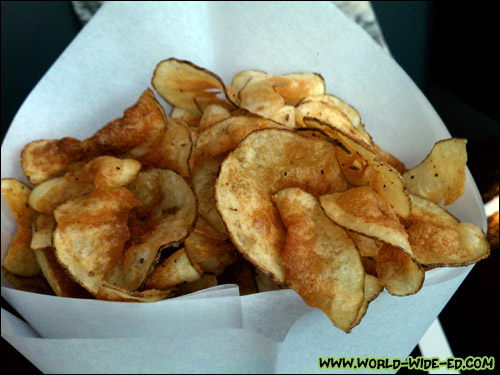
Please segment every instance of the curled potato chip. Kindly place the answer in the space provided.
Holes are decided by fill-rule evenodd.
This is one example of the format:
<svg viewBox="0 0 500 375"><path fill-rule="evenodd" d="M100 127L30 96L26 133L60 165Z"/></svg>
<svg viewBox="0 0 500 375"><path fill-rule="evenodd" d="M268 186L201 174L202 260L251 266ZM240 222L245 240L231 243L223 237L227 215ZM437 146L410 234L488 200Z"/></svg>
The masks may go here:
<svg viewBox="0 0 500 375"><path fill-rule="evenodd" d="M65 272L57 260L52 247L39 248L41 249L34 250L36 257L45 278L54 292L57 296L75 298L92 298L92 295L81 286L70 278Z"/></svg>
<svg viewBox="0 0 500 375"><path fill-rule="evenodd" d="M193 145L191 137L191 133L188 127L170 118L166 118L167 128L161 142L152 151L145 155L141 156L138 160L145 165L152 167L159 168L170 169L185 177L190 177L189 160Z"/></svg>
<svg viewBox="0 0 500 375"><path fill-rule="evenodd" d="M217 104L209 104L205 109L201 118L198 130L200 131L204 130L209 127L218 122L231 117L231 113L225 108Z"/></svg>
<svg viewBox="0 0 500 375"><path fill-rule="evenodd" d="M238 92L239 103L239 107L244 109L253 114L258 115L264 118L270 118L277 112L286 105L285 99L274 90L273 83L268 75L255 75L250 79L248 80L243 88Z"/></svg>
<svg viewBox="0 0 500 375"><path fill-rule="evenodd" d="M162 290L155 290L155 289L140 291L129 291L107 283L103 283L97 292L96 299L119 302L157 302L172 297L176 294L177 289L173 288Z"/></svg>
<svg viewBox="0 0 500 375"><path fill-rule="evenodd" d="M217 213L214 191L215 182L221 165L226 156L225 154L214 157L206 156L201 157L196 164L192 179L193 190L197 198L199 206L198 209L201 216L205 218L216 231L226 236L227 232L225 226L218 212Z"/></svg>
<svg viewBox="0 0 500 375"><path fill-rule="evenodd" d="M304 117L314 118L328 124L334 124L336 128L338 128L349 134L356 136L358 133L356 129L352 124L347 116L340 110L321 100L314 100L305 98L306 99L300 102L295 108L295 116L297 124L302 127L308 126L304 122Z"/></svg>
<svg viewBox="0 0 500 375"><path fill-rule="evenodd" d="M305 97L320 95L324 95L326 88L324 79L319 73L294 73L280 76L273 76L268 79L277 93L284 98L287 105L294 106Z"/></svg>
<svg viewBox="0 0 500 375"><path fill-rule="evenodd" d="M40 274L41 271L36 259L35 255L30 247L32 236L32 226L35 215L33 209L29 206L28 201L31 190L28 186L15 179L6 178L1 180L1 194L5 199L9 205L17 223L17 231L11 243L7 254L2 263L2 268L7 271L17 276L30 277Z"/></svg>
<svg viewBox="0 0 500 375"><path fill-rule="evenodd" d="M373 189L363 186L350 189L341 193L336 193L320 196L320 202L322 207L329 218L339 225L347 229L391 245L399 249L404 252L409 256L413 258L412 250L403 224L401 224L393 209L389 207Z"/></svg>
<svg viewBox="0 0 500 375"><path fill-rule="evenodd" d="M72 277L76 281L91 293L96 294L107 271L121 260L125 244L129 237L129 231L127 225L130 210L139 203L128 190L122 188L114 191L96 191L90 195L77 198L60 205L55 209L54 214L57 225L53 235L53 242L57 259L62 266Z"/></svg>
<svg viewBox="0 0 500 375"><path fill-rule="evenodd" d="M68 166L95 153L89 149L92 147L92 142L86 141L80 141L73 138L67 137L59 140L39 140L31 142L24 147L21 153L21 165L24 173L33 185L37 185L47 180L57 176L68 168Z"/></svg>
<svg viewBox="0 0 500 375"><path fill-rule="evenodd" d="M224 241L228 239L227 235L221 233L215 229L215 227L210 224L203 216L199 215L198 216L196 224L194 231L195 232L211 239L219 241Z"/></svg>
<svg viewBox="0 0 500 375"><path fill-rule="evenodd" d="M71 182L93 182L97 190L112 190L129 184L135 179L141 168L141 163L133 159L121 159L110 156L98 156L86 164L76 173L67 173L64 178ZM79 190L75 187L68 186L68 190ZM76 186L81 186L81 189L84 189L84 185L75 185Z"/></svg>
<svg viewBox="0 0 500 375"><path fill-rule="evenodd" d="M224 100L217 97L220 92L226 95L226 89L222 79L215 74L188 61L179 60L174 58L170 58L159 63L156 68L152 79L152 83L155 89L167 102L173 106L184 109L194 114L199 115L203 114L195 100L196 99L206 104L216 104L225 105Z"/></svg>
<svg viewBox="0 0 500 375"><path fill-rule="evenodd" d="M452 266L464 266L475 263L488 257L490 253L490 247L485 235L481 229L472 223L461 223L455 218L433 202L417 196L411 195L412 204L411 226L406 230L416 260L421 264L429 267Z"/></svg>
<svg viewBox="0 0 500 375"><path fill-rule="evenodd" d="M347 180L354 185L368 185L379 194L384 201L393 208L400 217L407 219L410 214L410 200L402 177L396 169L390 165L379 159L374 149L368 144L359 139L353 138L346 133L325 123L320 120L308 117L304 117L304 121L307 126L321 131L335 141L339 148L337 151L337 156ZM354 173L348 170L358 171L360 173ZM342 153L347 154L342 157Z"/></svg>
<svg viewBox="0 0 500 375"><path fill-rule="evenodd" d="M466 176L465 171L467 159L466 145L467 139L451 138L436 143L427 157L418 165L404 173L403 177L407 185L408 191L412 194L420 196L438 204L444 199L444 204L448 205L454 202L463 194Z"/></svg>
<svg viewBox="0 0 500 375"><path fill-rule="evenodd" d="M158 260L161 248L179 244L188 236L194 227L197 215L197 204L193 193L186 181L178 174L173 171L165 169L148 169L140 172L135 181L127 188L132 192L136 199L142 203L131 212L131 219L129 223L130 238L127 243L122 261L106 275L106 282L127 290L138 290Z"/></svg>
<svg viewBox="0 0 500 375"><path fill-rule="evenodd" d="M335 146L327 140L305 138L289 130L279 129L265 129L256 131L246 137L226 158L222 164L215 186L216 207L225 224L231 239L236 248L251 262L280 283L284 283L284 271L280 253L285 241L285 231L277 210L271 199L272 194L287 187L297 186L317 196L332 192L347 190L347 185L335 157Z"/></svg>
<svg viewBox="0 0 500 375"><path fill-rule="evenodd" d="M272 120L288 128L293 129L295 128L295 110L294 106L286 105L283 107L273 115L269 118Z"/></svg>
<svg viewBox="0 0 500 375"><path fill-rule="evenodd" d="M56 208L61 204L76 198L90 193L95 189L95 185L91 182L81 181L71 181L63 177L57 177L46 181L36 186L31 193L29 197L29 205L36 211L50 216Z"/></svg>
<svg viewBox="0 0 500 375"><path fill-rule="evenodd" d="M119 156L125 158L137 158L150 152L154 149L161 140L165 131L165 117L164 110L156 99L152 90L146 89L135 104L125 110L123 116L112 121L99 130L89 139L97 148L100 154Z"/></svg>
<svg viewBox="0 0 500 375"><path fill-rule="evenodd" d="M316 197L298 188L289 188L277 192L273 196L287 231L286 242L282 255L285 266L285 282L290 286L301 296L308 305L319 308L327 315L334 325L346 332L350 331L357 316L364 299L365 273L360 256L353 240L343 228L333 223L324 213Z"/></svg>
<svg viewBox="0 0 500 375"><path fill-rule="evenodd" d="M145 289L158 289L163 290L172 286L186 282L191 282L200 279L203 274L203 271L201 267L191 261L185 249L181 248L157 265L153 272L148 277L145 282Z"/></svg>
<svg viewBox="0 0 500 375"><path fill-rule="evenodd" d="M389 245L385 244L378 252L376 256L376 269L377 275L381 282L391 295L403 296L415 294L422 288L425 277L425 273L422 267L414 260L404 253L396 249Z"/></svg>

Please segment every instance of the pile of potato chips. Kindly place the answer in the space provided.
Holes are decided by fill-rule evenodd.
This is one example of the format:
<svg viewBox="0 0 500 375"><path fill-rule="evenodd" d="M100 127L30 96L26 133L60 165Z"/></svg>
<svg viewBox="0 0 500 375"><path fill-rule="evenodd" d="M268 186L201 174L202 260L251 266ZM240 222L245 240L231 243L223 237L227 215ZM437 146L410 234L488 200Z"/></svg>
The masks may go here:
<svg viewBox="0 0 500 375"><path fill-rule="evenodd" d="M115 119L84 141L71 138L33 141L24 147L21 156L22 168L32 187L13 179L2 179L1 191L17 219L18 231L2 264L6 278L20 289L76 298L152 302L225 283L238 283L242 294L292 287L308 304L325 312L336 327L348 332L361 321L370 303L385 287L392 295L403 296L417 293L423 284L427 268L469 265L487 257L490 249L484 233L474 224L462 223L439 205L452 203L463 194L467 156L464 139L441 140L418 166L409 170L395 157L381 149L366 130L358 111L337 97L326 93L325 82L319 74L303 73L274 76L253 69L237 73L228 87L217 75L186 61L173 58L158 63L151 83L158 94L174 107L168 118L152 90L146 89L135 104L125 110L122 118Z"/></svg>

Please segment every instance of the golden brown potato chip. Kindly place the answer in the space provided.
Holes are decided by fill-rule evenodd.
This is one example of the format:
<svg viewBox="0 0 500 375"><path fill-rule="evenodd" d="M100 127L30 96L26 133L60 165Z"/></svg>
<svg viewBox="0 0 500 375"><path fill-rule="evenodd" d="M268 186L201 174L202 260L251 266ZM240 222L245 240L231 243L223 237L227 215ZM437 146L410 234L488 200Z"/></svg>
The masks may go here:
<svg viewBox="0 0 500 375"><path fill-rule="evenodd" d="M88 182L84 181L77 181L75 177L74 182L62 177L57 177L46 181L36 186L31 193L29 197L29 204L34 210L47 215L51 215L56 208L61 204L81 196L91 193L96 188L92 181Z"/></svg>
<svg viewBox="0 0 500 375"><path fill-rule="evenodd" d="M277 192L273 196L284 224L287 229L286 242L282 255L285 266L285 282L301 296L308 305L319 308L327 315L334 325L346 332L350 331L364 300L365 273L360 256L353 240L343 228L333 223L324 213L316 197L298 188L289 188Z"/></svg>
<svg viewBox="0 0 500 375"><path fill-rule="evenodd" d="M32 184L37 185L47 180L57 176L68 168L68 166L87 157L94 153L89 149L93 142L85 141L83 142L73 138L68 137L58 140L40 140L31 142L24 147L21 154L21 165L24 173Z"/></svg>
<svg viewBox="0 0 500 375"><path fill-rule="evenodd" d="M15 275L9 272L5 271L4 273L5 279L15 286L15 288L23 291L35 293L39 294L54 295L54 294L50 286L43 276L39 276L25 277Z"/></svg>
<svg viewBox="0 0 500 375"><path fill-rule="evenodd" d="M258 115L264 118L270 118L277 112L286 105L285 99L274 90L273 83L267 75L254 75L238 93L239 102L239 106L253 114Z"/></svg>
<svg viewBox="0 0 500 375"><path fill-rule="evenodd" d="M257 288L258 292L264 292L276 290L287 289L288 287L284 284L280 284L276 283L273 279L269 277L259 269L255 267L255 281Z"/></svg>
<svg viewBox="0 0 500 375"><path fill-rule="evenodd" d="M300 102L295 108L295 116L298 126L305 127L304 117L309 117L317 119L325 123L335 125L335 127L344 131L346 133L357 137L358 132L343 112L323 101L314 100L305 98L306 99Z"/></svg>
<svg viewBox="0 0 500 375"><path fill-rule="evenodd" d="M410 200L402 177L396 169L390 165L379 159L373 147L359 139L354 138L340 129L331 126L317 119L312 118L305 116L304 123L309 127L320 130L333 139L339 147L337 151L337 157L345 173L346 179L354 185L365 185L367 181L369 186L378 193L385 202L394 209L399 216L406 219L410 216ZM350 169L355 172L345 172ZM341 156L342 152L347 155ZM352 157L353 153L357 156Z"/></svg>
<svg viewBox="0 0 500 375"><path fill-rule="evenodd" d="M285 231L277 210L270 196L283 188L297 186L317 196L332 192L344 191L348 187L335 157L335 146L327 140L305 138L291 131L282 129L265 129L256 131L246 137L224 160L215 187L216 207L226 226L233 244L251 262L280 283L284 283L284 271L280 253L285 241Z"/></svg>
<svg viewBox="0 0 500 375"><path fill-rule="evenodd" d="M137 158L150 152L160 143L165 131L165 117L164 110L156 99L152 90L146 89L135 104L124 111L123 117L115 119L94 134L89 140L95 144L99 151L99 154L118 156L125 158Z"/></svg>
<svg viewBox="0 0 500 375"><path fill-rule="evenodd" d="M155 89L167 102L173 106L184 109L194 114L199 115L203 114L195 100L196 98L206 104L217 104L224 105L224 100L217 97L219 93L226 95L226 89L222 79L215 74L188 61L179 60L174 58L170 58L159 63L154 72L152 83Z"/></svg>
<svg viewBox="0 0 500 375"><path fill-rule="evenodd" d="M415 294L420 290L423 285L425 277L425 272L421 266L407 255L399 250L389 245L385 244L378 252L376 256L376 269L377 275L381 282L391 295L403 296Z"/></svg>
<svg viewBox="0 0 500 375"><path fill-rule="evenodd" d="M57 260L52 247L48 247L40 249L34 250L39 264L45 278L54 292L57 296L75 298L92 298L93 296L81 286L70 278L65 272Z"/></svg>
<svg viewBox="0 0 500 375"><path fill-rule="evenodd" d="M225 154L214 157L204 155L198 159L192 177L192 184L193 190L197 198L199 206L198 205L199 214L206 219L209 223L218 232L224 235L228 235L222 219L217 211L214 193L215 182L221 165L227 154Z"/></svg>
<svg viewBox="0 0 500 375"><path fill-rule="evenodd" d="M55 226L55 222L52 216L48 216L41 213L35 220L33 224L33 232L30 247L34 250L42 249L52 246L52 233Z"/></svg>
<svg viewBox="0 0 500 375"><path fill-rule="evenodd" d="M109 271L105 281L109 283L130 291L136 290L140 287L159 258L161 248L179 244L190 234L196 222L197 208L196 200L192 191L184 179L178 174L173 171L165 169L150 169L140 172L136 180L127 188L132 192L136 199L142 203L131 212L131 220L129 221L130 239L127 243L122 262Z"/></svg>
<svg viewBox="0 0 500 375"><path fill-rule="evenodd" d="M421 264L430 267L453 266L463 266L475 263L488 257L490 253L490 246L483 231L475 225L470 223L461 223L442 208L430 201L423 198L412 195L412 206L411 225L407 230L409 240L416 260Z"/></svg>
<svg viewBox="0 0 500 375"><path fill-rule="evenodd" d="M320 74L314 73L293 73L288 75L270 77L268 80L271 82L272 86L277 93L284 98L287 105L294 106L305 97L320 95L326 94L324 93L326 88L324 79Z"/></svg>
<svg viewBox="0 0 500 375"><path fill-rule="evenodd" d="M269 76L268 74L262 71L256 70L244 70L246 71L241 71L236 74L233 78L231 83L231 87L237 92L238 92L245 87L249 80L255 77L259 78L268 78Z"/></svg>
<svg viewBox="0 0 500 375"><path fill-rule="evenodd" d="M110 156L98 156L86 164L76 173L69 172L63 177L70 182L93 182L97 190L112 190L130 184L137 176L141 168L141 163L133 159L121 159ZM68 190L77 189L68 186Z"/></svg>
<svg viewBox="0 0 500 375"><path fill-rule="evenodd" d="M30 247L32 236L32 227L35 213L29 205L28 201L31 190L28 186L14 179L9 178L1 179L1 194L5 199L9 205L17 223L17 231L11 243L7 254L2 263L2 268L17 276L30 277L40 274L41 270L37 263L35 255Z"/></svg>
<svg viewBox="0 0 500 375"><path fill-rule="evenodd" d="M439 205L444 198L444 204L448 205L454 202L463 194L466 176L465 171L467 159L466 145L467 139L451 138L449 139L440 141L435 144L432 150L420 164L404 173L403 177L407 185L408 191L412 194L417 195L430 200Z"/></svg>
<svg viewBox="0 0 500 375"><path fill-rule="evenodd" d="M365 274L364 296L364 300L361 306L357 316L352 324L353 328L359 324L366 313L370 302L377 298L379 294L383 291L383 286L377 277L370 274Z"/></svg>
<svg viewBox="0 0 500 375"><path fill-rule="evenodd" d="M211 126L217 122L221 121L230 117L231 117L231 113L225 108L217 104L211 104L206 107L200 120L198 131L202 131Z"/></svg>
<svg viewBox="0 0 500 375"><path fill-rule="evenodd" d="M94 295L96 294L107 271L121 260L125 244L129 238L129 231L127 225L130 210L140 202L136 200L131 192L123 188L112 191L95 191L92 195L80 197L62 204L55 209L54 214L57 225L53 235L53 241L56 257L65 270L71 274L73 279Z"/></svg>
<svg viewBox="0 0 500 375"><path fill-rule="evenodd" d="M342 193L336 193L320 196L320 202L322 207L329 218L339 225L349 230L362 234L366 236L391 245L406 253L408 256L413 257L412 252L404 226L399 220L393 209L388 206L375 191L368 187L363 186L350 189Z"/></svg>
<svg viewBox="0 0 500 375"><path fill-rule="evenodd" d="M145 289L158 289L163 290L172 286L186 282L191 282L200 279L203 274L202 268L196 264L192 262L185 249L180 249L157 265L153 271L148 277L145 282Z"/></svg>
<svg viewBox="0 0 500 375"><path fill-rule="evenodd" d="M103 283L97 292L96 299L119 302L157 302L172 297L176 294L177 290L176 288L172 288L164 290L153 290L155 289L140 291L129 291L107 283Z"/></svg>
<svg viewBox="0 0 500 375"><path fill-rule="evenodd" d="M137 159L142 163L148 166L158 168L170 169L186 177L190 177L189 160L193 145L191 137L191 133L188 127L170 118L166 118L167 128L161 142L149 153Z"/></svg>

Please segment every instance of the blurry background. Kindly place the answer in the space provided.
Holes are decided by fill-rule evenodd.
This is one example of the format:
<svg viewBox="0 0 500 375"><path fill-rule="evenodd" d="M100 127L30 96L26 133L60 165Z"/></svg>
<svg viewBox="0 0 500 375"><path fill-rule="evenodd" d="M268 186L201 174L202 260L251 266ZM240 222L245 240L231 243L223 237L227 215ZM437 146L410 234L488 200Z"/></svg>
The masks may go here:
<svg viewBox="0 0 500 375"><path fill-rule="evenodd" d="M498 194L498 142L499 124L493 102L498 81L497 69L493 67L493 51L498 32L493 17L494 12L487 3L455 2L432 2L410 1L401 2L380 1L371 3L385 41L392 55L426 95L454 137L468 138L469 167L486 202ZM82 25L70 1L51 2L3 1L1 7L1 132L2 140L12 120L23 101L55 60L81 29ZM470 355L498 357L498 346L482 341L482 330L498 330L498 268L498 212L489 219L492 254L489 259L477 265L444 309L439 317L455 356L464 358ZM2 340L2 368L38 372L28 361ZM12 311L2 298L2 307ZM412 355L420 355L417 347Z"/></svg>

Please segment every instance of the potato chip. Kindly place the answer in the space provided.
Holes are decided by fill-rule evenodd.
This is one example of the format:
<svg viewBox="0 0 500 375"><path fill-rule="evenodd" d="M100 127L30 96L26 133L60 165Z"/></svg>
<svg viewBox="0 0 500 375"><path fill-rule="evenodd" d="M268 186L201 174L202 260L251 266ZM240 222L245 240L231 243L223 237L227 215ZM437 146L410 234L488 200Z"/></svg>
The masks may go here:
<svg viewBox="0 0 500 375"><path fill-rule="evenodd" d="M131 212L131 218L129 222L130 238L126 245L122 262L109 271L105 281L109 283L130 291L138 290L158 260L161 248L179 244L189 235L195 225L197 213L196 200L192 191L184 179L178 174L173 171L165 169L148 169L139 173L137 179L127 188L132 192L136 199L142 203Z"/></svg>
<svg viewBox="0 0 500 375"><path fill-rule="evenodd" d="M257 117L237 116L233 116L214 125L199 134L198 138L195 144L196 149L199 154L204 153L213 156L217 156L232 150L237 146L239 142L252 132L259 129L270 128L285 128L284 126L271 120Z"/></svg>
<svg viewBox="0 0 500 375"><path fill-rule="evenodd" d="M11 243L7 254L2 263L2 268L17 276L30 277L40 274L41 271L36 260L36 257L30 247L32 236L32 227L35 213L28 204L28 200L31 190L28 186L14 179L8 178L1 179L1 194L5 199L9 205L17 223L17 231Z"/></svg>
<svg viewBox="0 0 500 375"><path fill-rule="evenodd" d="M211 226L219 233L227 236L227 231L222 219L217 211L214 193L215 182L221 165L227 154L223 154L215 157L204 156L198 160L192 178L192 184L193 190L197 198L199 206L198 205L199 214L206 219Z"/></svg>
<svg viewBox="0 0 500 375"><path fill-rule="evenodd" d="M145 165L152 167L159 168L170 169L178 173L184 177L189 177L191 174L189 167L189 160L193 146L193 142L191 138L191 133L187 126L170 118L166 118L167 127L165 133L160 143L152 151L145 155L141 156L138 160Z"/></svg>
<svg viewBox="0 0 500 375"><path fill-rule="evenodd" d="M144 287L147 289L158 289L163 290L172 286L186 282L191 282L200 279L203 274L202 268L197 264L192 262L185 249L181 248L157 265L153 271L146 280Z"/></svg>
<svg viewBox="0 0 500 375"><path fill-rule="evenodd" d="M375 257L380 249L384 244L371 238L352 231L348 231L349 234L354 241L358 249L361 256L364 257Z"/></svg>
<svg viewBox="0 0 500 375"><path fill-rule="evenodd" d="M190 128L194 129L198 128L201 120L201 116L196 114L194 114L184 109L177 107L173 107L171 112L170 114L170 118L179 120L183 123L187 124Z"/></svg>
<svg viewBox="0 0 500 375"><path fill-rule="evenodd" d="M417 262L401 251L389 245L385 244L378 252L376 256L376 269L377 275L381 282L391 295L403 296L415 294L422 288L425 277L425 273L423 269Z"/></svg>
<svg viewBox="0 0 500 375"><path fill-rule="evenodd" d="M419 263L428 267L455 266L464 266L475 263L488 257L490 253L490 246L483 231L475 225L470 223L461 223L455 218L433 202L417 196L411 195L412 205L411 225L406 230L415 258Z"/></svg>
<svg viewBox="0 0 500 375"><path fill-rule="evenodd" d="M277 93L284 98L287 105L294 106L305 97L320 95L325 94L325 90L326 88L324 79L319 73L293 73L285 75L269 77L271 78L267 79L271 82L272 86Z"/></svg>
<svg viewBox="0 0 500 375"><path fill-rule="evenodd" d="M297 186L317 196L332 192L344 191L348 187L335 157L335 146L327 140L305 138L291 131L282 129L266 129L256 131L246 137L226 158L223 163L215 185L216 207L224 222L234 245L249 261L280 283L284 283L284 271L280 253L285 241L285 231L277 210L270 196L283 188Z"/></svg>
<svg viewBox="0 0 500 375"><path fill-rule="evenodd" d="M376 191L387 204L393 208L400 217L407 219L410 214L410 200L406 191L404 182L402 177L396 169L390 165L379 159L375 151L371 146L359 139L355 139L338 129L333 127L328 124L316 119L308 117L304 117L304 123L309 127L323 131L329 137L334 140L339 147L337 151L337 157L340 162L347 180L354 185L364 184L368 183L371 188ZM348 170L361 171L364 173L353 173ZM342 152L347 155L341 156ZM351 157L354 153L356 157Z"/></svg>
<svg viewBox="0 0 500 375"><path fill-rule="evenodd" d="M451 138L436 143L429 154L420 164L404 173L403 177L407 185L408 191L412 194L417 195L430 200L439 205L444 198L444 204L448 205L454 202L463 194L466 176L465 171L467 159L466 145L467 139Z"/></svg>
<svg viewBox="0 0 500 375"><path fill-rule="evenodd" d="M211 104L206 107L200 120L198 131L202 131L216 123L225 119L231 117L231 113L225 108L217 104Z"/></svg>
<svg viewBox="0 0 500 375"><path fill-rule="evenodd" d="M284 224L287 229L286 242L282 255L285 267L285 282L290 286L301 296L308 305L321 309L329 318L335 326L349 333L364 300L365 273L360 256L353 240L343 228L333 223L324 213L316 197L298 188L289 188L277 192L273 196Z"/></svg>
<svg viewBox="0 0 500 375"><path fill-rule="evenodd" d="M96 188L92 181L88 182L82 181L76 181L76 177L73 182L63 177L57 177L46 181L36 186L31 193L29 197L29 205L36 211L50 216L57 207L57 206L75 198L91 193Z"/></svg>
<svg viewBox="0 0 500 375"><path fill-rule="evenodd" d="M236 74L233 78L231 84L231 86L237 93L243 89L250 80L251 79L257 77L257 79L268 78L269 76L268 74L262 71L256 70L244 70L246 71L241 71Z"/></svg>
<svg viewBox="0 0 500 375"><path fill-rule="evenodd" d="M252 77L238 93L239 101L239 106L253 114L266 118L270 118L277 112L286 105L285 99L274 90L273 83L268 76L257 75Z"/></svg>
<svg viewBox="0 0 500 375"><path fill-rule="evenodd" d="M198 216L196 224L194 231L195 232L211 239L220 241L224 241L228 239L227 235L221 233L216 230L203 216L199 215Z"/></svg>
<svg viewBox="0 0 500 375"><path fill-rule="evenodd" d="M340 129L344 132L353 136L357 136L358 132L344 113L336 108L323 101L319 101L305 98L306 99L300 102L295 108L295 116L297 124L302 127L308 126L304 122L304 117L314 118L328 124L334 124L336 128Z"/></svg>
<svg viewBox="0 0 500 375"><path fill-rule="evenodd" d="M156 99L152 90L146 89L135 104L125 110L123 116L112 121L99 130L89 139L97 148L100 155L108 155L119 156L123 158L137 158L149 153L160 143L165 131L165 117L164 110Z"/></svg>
<svg viewBox="0 0 500 375"><path fill-rule="evenodd" d="M219 93L226 95L226 89L224 84L220 77L215 74L188 61L179 60L174 58L170 58L159 63L154 72L152 83L155 89L167 102L173 106L184 109L194 114L199 115L203 114L194 99L202 100L206 104L216 104L225 105L223 99L217 98Z"/></svg>
<svg viewBox="0 0 500 375"><path fill-rule="evenodd" d="M155 290L155 289L140 291L129 291L107 283L103 283L99 289L95 299L119 302L156 302L175 296L177 290L176 288L172 288L164 290Z"/></svg>
<svg viewBox="0 0 500 375"><path fill-rule="evenodd" d="M21 153L21 165L24 173L33 185L37 185L54 177L57 177L60 173L65 171L71 164L84 159L94 153L90 149L92 147L92 142L86 141L83 142L73 138L68 137L58 140L40 140L31 142L24 147Z"/></svg>
<svg viewBox="0 0 500 375"><path fill-rule="evenodd" d="M217 241L204 236L193 231L184 242L185 250L193 264L199 264L203 270L203 271L217 274L221 273L225 266L233 262L234 258L231 253L235 253L236 250L230 242L226 241Z"/></svg>
<svg viewBox="0 0 500 375"><path fill-rule="evenodd" d="M81 286L70 278L65 272L57 260L52 247L47 247L34 250L36 257L45 278L54 292L57 296L75 298L92 298L93 296Z"/></svg>
<svg viewBox="0 0 500 375"><path fill-rule="evenodd" d="M64 178L71 182L93 182L97 190L112 190L130 184L137 176L141 168L141 163L133 159L121 159L110 156L100 156L93 159L82 167L77 173L66 173ZM73 190L69 186L68 190Z"/></svg>
<svg viewBox="0 0 500 375"><path fill-rule="evenodd" d="M33 250L43 249L48 247L52 247L52 233L55 226L55 222L52 216L48 216L43 214L39 214L35 220L33 224L33 229L30 247Z"/></svg>
<svg viewBox="0 0 500 375"><path fill-rule="evenodd" d="M294 106L286 105L283 107L270 117L270 119L288 128L293 129L296 127L295 122L295 110Z"/></svg>
<svg viewBox="0 0 500 375"><path fill-rule="evenodd" d="M383 291L383 286L377 277L370 274L365 274L364 296L364 300L359 310L358 314L352 325L353 328L359 324L366 313L370 302L377 298L379 294Z"/></svg>
<svg viewBox="0 0 500 375"><path fill-rule="evenodd" d="M53 242L55 249L55 255L62 266L77 282L94 295L96 294L107 271L121 260L125 244L130 236L127 224L130 210L139 203L129 191L123 188L112 191L95 191L92 195L80 197L62 204L55 209L54 214L57 225L53 235Z"/></svg>
<svg viewBox="0 0 500 375"><path fill-rule="evenodd" d="M373 189L363 186L350 189L342 193L336 193L320 196L320 202L322 207L329 218L339 225L349 230L391 245L406 253L408 256L413 257L412 252L404 226L399 220L393 209L389 207Z"/></svg>

